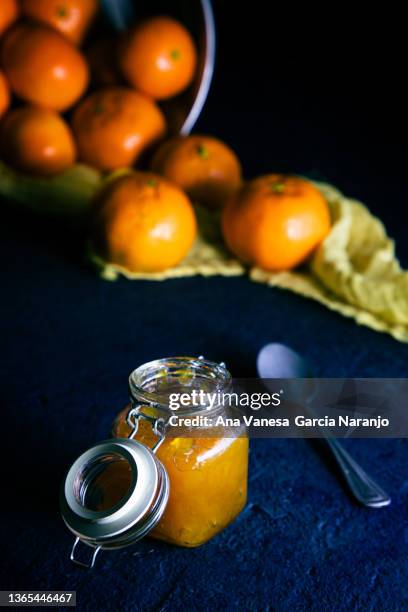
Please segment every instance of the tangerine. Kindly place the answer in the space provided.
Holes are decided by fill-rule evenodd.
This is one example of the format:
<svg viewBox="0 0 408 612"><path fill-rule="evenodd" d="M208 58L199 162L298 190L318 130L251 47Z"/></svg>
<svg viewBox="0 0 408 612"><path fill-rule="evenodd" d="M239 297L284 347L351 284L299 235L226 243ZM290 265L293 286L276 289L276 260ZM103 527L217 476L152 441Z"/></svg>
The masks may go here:
<svg viewBox="0 0 408 612"><path fill-rule="evenodd" d="M75 162L76 152L74 140L69 127L63 119L56 113L50 110L28 106L16 109L6 116L2 129L2 140L6 145L5 156L12 165L27 173L42 176L52 176L58 174L69 167Z"/></svg>
<svg viewBox="0 0 408 612"><path fill-rule="evenodd" d="M19 6L17 0L1 0L0 7L0 36L4 32L9 28L11 24L15 22L19 15Z"/></svg>
<svg viewBox="0 0 408 612"><path fill-rule="evenodd" d="M9 86L4 74L0 69L0 119L8 109L10 104L11 99L10 93Z"/></svg>
<svg viewBox="0 0 408 612"><path fill-rule="evenodd" d="M152 161L152 169L176 184L184 190L192 200L213 208L217 208L223 206L230 195L238 189L242 181L242 172L240 163L234 152L225 144L216 138L208 136L193 135L186 137L178 137L165 142L158 150Z"/></svg>
<svg viewBox="0 0 408 612"><path fill-rule="evenodd" d="M299 177L271 174L256 179L244 185L229 201L223 211L222 220L223 235L230 250L244 262L269 270L288 270L303 262L326 236L330 229L330 217L328 205L320 191L309 181Z"/></svg>
<svg viewBox="0 0 408 612"><path fill-rule="evenodd" d="M80 160L102 170L107 171L133 165L144 149L163 136L165 132L165 120L162 113L154 101L135 91L124 87L105 88L92 94L80 103L73 116L73 129L78 145Z"/></svg>
<svg viewBox="0 0 408 612"><path fill-rule="evenodd" d="M3 44L2 55L3 67L9 81L12 90L20 97L26 101L39 106L59 111L64 111L74 104L84 92L88 84L88 67L82 55L75 46L50 27L35 23L20 23L7 33Z"/></svg>
<svg viewBox="0 0 408 612"><path fill-rule="evenodd" d="M97 198L93 229L94 242L98 250L107 261L118 264L134 272L159 272L176 265L186 256L192 245L196 236L196 220L194 210L187 196L176 186L155 174L138 172L121 177L105 187Z"/></svg>
<svg viewBox="0 0 408 612"><path fill-rule="evenodd" d="M90 25L98 10L98 0L21 0L22 9L23 15L46 24L57 30L75 44L81 43Z"/></svg>
<svg viewBox="0 0 408 612"><path fill-rule="evenodd" d="M119 50L119 65L126 80L138 90L156 99L165 99L173 96L184 90L192 81L197 66L197 56L195 46L191 35L181 23L169 17L154 17L139 24L132 30L125 35Z"/></svg>

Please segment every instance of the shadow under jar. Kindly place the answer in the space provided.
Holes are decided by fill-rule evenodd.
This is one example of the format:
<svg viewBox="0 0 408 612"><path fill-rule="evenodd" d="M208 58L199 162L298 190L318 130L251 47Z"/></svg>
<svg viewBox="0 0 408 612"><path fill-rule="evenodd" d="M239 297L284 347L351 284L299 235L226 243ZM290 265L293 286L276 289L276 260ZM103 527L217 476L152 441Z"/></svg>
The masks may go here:
<svg viewBox="0 0 408 612"><path fill-rule="evenodd" d="M156 446L155 454L167 473L170 485L169 498L161 519L149 535L179 546L192 547L201 545L217 534L236 518L245 505L247 497L248 440L244 426L234 427L215 425L220 416L223 423L234 416L234 408L216 402L209 410L206 403L183 406L175 411L169 407L174 394L189 394L193 391L215 394L229 393L231 383L231 376L223 364L218 364L199 358L181 357L153 361L138 368L131 375L129 381L131 403L117 417L113 427L113 436L122 439L131 436L134 427L134 439L149 448ZM160 432L154 431L157 421L162 425ZM184 425L187 419L193 420L194 425ZM176 414L179 425L172 425Z"/></svg>

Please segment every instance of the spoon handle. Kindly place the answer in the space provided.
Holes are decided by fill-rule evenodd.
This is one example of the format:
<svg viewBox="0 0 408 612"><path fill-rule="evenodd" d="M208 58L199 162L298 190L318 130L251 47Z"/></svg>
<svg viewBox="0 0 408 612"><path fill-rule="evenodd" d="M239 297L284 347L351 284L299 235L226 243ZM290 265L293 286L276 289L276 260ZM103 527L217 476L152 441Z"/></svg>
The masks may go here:
<svg viewBox="0 0 408 612"><path fill-rule="evenodd" d="M353 494L360 503L366 506L374 508L378 508L387 506L391 503L391 499L387 493L370 477L366 473L354 460L336 438L324 438L332 451Z"/></svg>

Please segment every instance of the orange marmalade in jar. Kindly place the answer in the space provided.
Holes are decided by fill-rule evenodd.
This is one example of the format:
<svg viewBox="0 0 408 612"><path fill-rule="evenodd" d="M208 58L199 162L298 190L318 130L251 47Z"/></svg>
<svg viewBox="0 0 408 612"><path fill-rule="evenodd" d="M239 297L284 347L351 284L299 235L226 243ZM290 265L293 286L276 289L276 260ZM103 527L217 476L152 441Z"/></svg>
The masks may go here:
<svg viewBox="0 0 408 612"><path fill-rule="evenodd" d="M155 454L167 473L169 481L169 497L162 516L149 535L179 546L192 547L201 545L217 534L236 518L245 505L247 497L248 441L244 427L214 426L214 422L227 422L233 408L220 401L214 401L231 388L231 377L224 364L218 364L199 358L181 357L153 361L136 369L129 378L131 404L118 415L113 427L113 437L122 439L132 437L140 443L150 448L155 448ZM175 409L170 408L176 397L184 401ZM210 404L207 398L211 395L213 399Z"/></svg>

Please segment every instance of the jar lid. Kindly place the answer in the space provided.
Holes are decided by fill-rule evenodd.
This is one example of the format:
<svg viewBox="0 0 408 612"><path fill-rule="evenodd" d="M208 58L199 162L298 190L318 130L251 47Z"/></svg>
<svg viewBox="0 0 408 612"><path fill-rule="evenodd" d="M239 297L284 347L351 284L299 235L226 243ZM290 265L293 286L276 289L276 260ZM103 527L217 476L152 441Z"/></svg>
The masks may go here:
<svg viewBox="0 0 408 612"><path fill-rule="evenodd" d="M74 463L69 470L62 487L60 502L62 516L69 529L84 543L99 548L118 548L130 545L146 535L159 521L167 504L169 493L169 479L164 467L149 448L132 439L116 439L102 442L83 453Z"/></svg>

